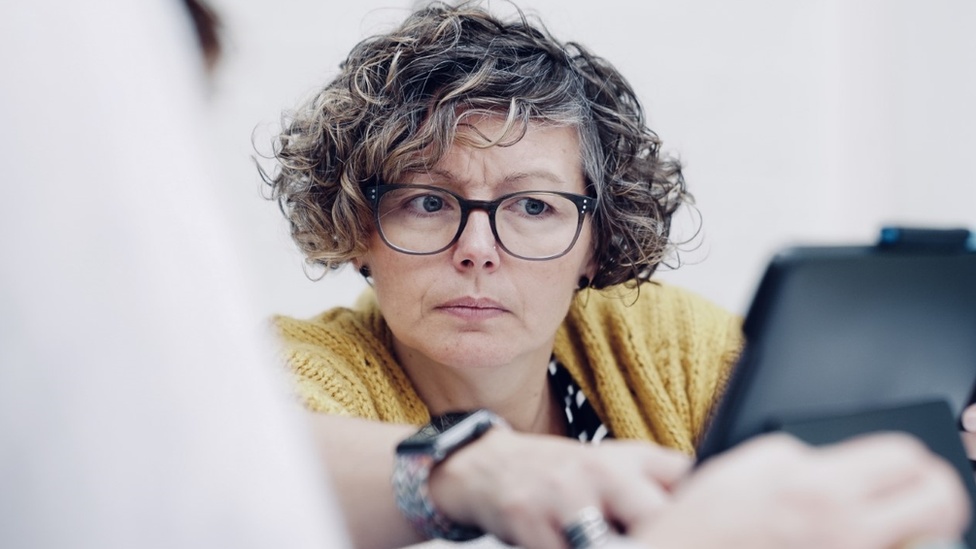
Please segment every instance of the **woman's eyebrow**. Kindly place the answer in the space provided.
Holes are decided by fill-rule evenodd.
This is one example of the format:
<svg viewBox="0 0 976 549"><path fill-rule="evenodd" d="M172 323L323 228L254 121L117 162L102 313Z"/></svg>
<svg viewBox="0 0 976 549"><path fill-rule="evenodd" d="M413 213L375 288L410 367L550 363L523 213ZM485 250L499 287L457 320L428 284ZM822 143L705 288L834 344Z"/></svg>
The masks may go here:
<svg viewBox="0 0 976 549"><path fill-rule="evenodd" d="M533 170L522 172L515 172L506 175L496 183L488 182L502 193L523 190L535 190L523 186L527 181L531 182L540 180L554 184L561 188L566 187L568 183L565 179L548 170ZM409 175L416 177L428 177L433 184L457 191L461 191L466 186L474 182L466 179L462 179L452 172L435 168L420 172L415 172Z"/></svg>
<svg viewBox="0 0 976 549"><path fill-rule="evenodd" d="M523 190L535 190L535 188L516 189L522 184L527 181L535 182L539 180L553 184L560 189L564 189L570 185L569 181L548 170L535 170L533 171L512 173L501 180L500 187L504 189Z"/></svg>
<svg viewBox="0 0 976 549"><path fill-rule="evenodd" d="M547 170L534 170L536 171L522 172L518 172L508 175L502 180L504 183L513 182L519 182L528 179L542 179L557 183L566 183L563 179L555 174Z"/></svg>
<svg viewBox="0 0 976 549"><path fill-rule="evenodd" d="M424 177L429 178L431 182L438 186L442 186L456 190L460 187L463 182L458 179L453 172L439 169L433 168L422 171L410 172L403 174L407 177Z"/></svg>

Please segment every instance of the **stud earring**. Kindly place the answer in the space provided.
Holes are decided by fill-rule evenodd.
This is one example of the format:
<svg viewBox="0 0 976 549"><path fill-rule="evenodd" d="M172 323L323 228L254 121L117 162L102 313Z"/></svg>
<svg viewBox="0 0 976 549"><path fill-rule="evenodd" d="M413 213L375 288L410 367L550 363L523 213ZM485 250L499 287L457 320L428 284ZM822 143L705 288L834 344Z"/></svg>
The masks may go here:
<svg viewBox="0 0 976 549"><path fill-rule="evenodd" d="M591 282L589 278L585 276L581 276L578 282L578 290L582 290L588 287L589 287Z"/></svg>

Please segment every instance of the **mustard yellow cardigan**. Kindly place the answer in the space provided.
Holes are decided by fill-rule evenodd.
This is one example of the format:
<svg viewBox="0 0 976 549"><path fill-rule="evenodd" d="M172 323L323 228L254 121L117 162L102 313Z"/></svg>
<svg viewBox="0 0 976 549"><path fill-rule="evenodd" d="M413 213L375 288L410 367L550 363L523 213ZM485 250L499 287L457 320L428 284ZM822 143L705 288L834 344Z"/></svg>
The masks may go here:
<svg viewBox="0 0 976 549"><path fill-rule="evenodd" d="M715 400L724 387L741 345L740 319L691 293L669 285L651 283L642 285L639 292L620 288L601 291L584 290L578 294L556 336L553 354L569 371L614 437L646 440L691 453L703 433ZM429 412L392 353L391 335L377 307L374 294L366 292L353 309L337 308L306 321L280 316L273 320L282 342L285 359L295 377L298 393L309 410L419 426L429 421Z"/></svg>

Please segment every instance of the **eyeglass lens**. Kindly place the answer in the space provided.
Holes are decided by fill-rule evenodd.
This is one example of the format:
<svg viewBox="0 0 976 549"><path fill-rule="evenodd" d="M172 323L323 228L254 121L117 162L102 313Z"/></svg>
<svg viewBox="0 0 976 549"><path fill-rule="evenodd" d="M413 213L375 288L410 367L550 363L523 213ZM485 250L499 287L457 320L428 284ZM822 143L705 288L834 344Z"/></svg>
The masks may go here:
<svg viewBox="0 0 976 549"><path fill-rule="evenodd" d="M495 212L495 223L498 239L502 246L512 254L527 258L544 258L562 254L572 246L576 237L580 221L579 209L573 201L561 195L542 191L531 191L512 195L501 202ZM452 244L462 221L462 208L456 197L449 193L429 188L405 187L384 192L378 204L378 218L381 232L389 244L404 251L416 253L431 253L439 251Z"/></svg>

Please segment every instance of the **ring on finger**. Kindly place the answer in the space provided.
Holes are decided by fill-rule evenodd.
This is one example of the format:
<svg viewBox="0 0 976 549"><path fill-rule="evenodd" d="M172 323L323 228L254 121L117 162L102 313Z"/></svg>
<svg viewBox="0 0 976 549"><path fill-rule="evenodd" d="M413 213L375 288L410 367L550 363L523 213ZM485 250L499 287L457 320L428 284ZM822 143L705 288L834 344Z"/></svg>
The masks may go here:
<svg viewBox="0 0 976 549"><path fill-rule="evenodd" d="M596 506L589 506L580 510L573 521L568 524L562 529L570 549L590 549L602 546L609 539L610 528L601 511Z"/></svg>

